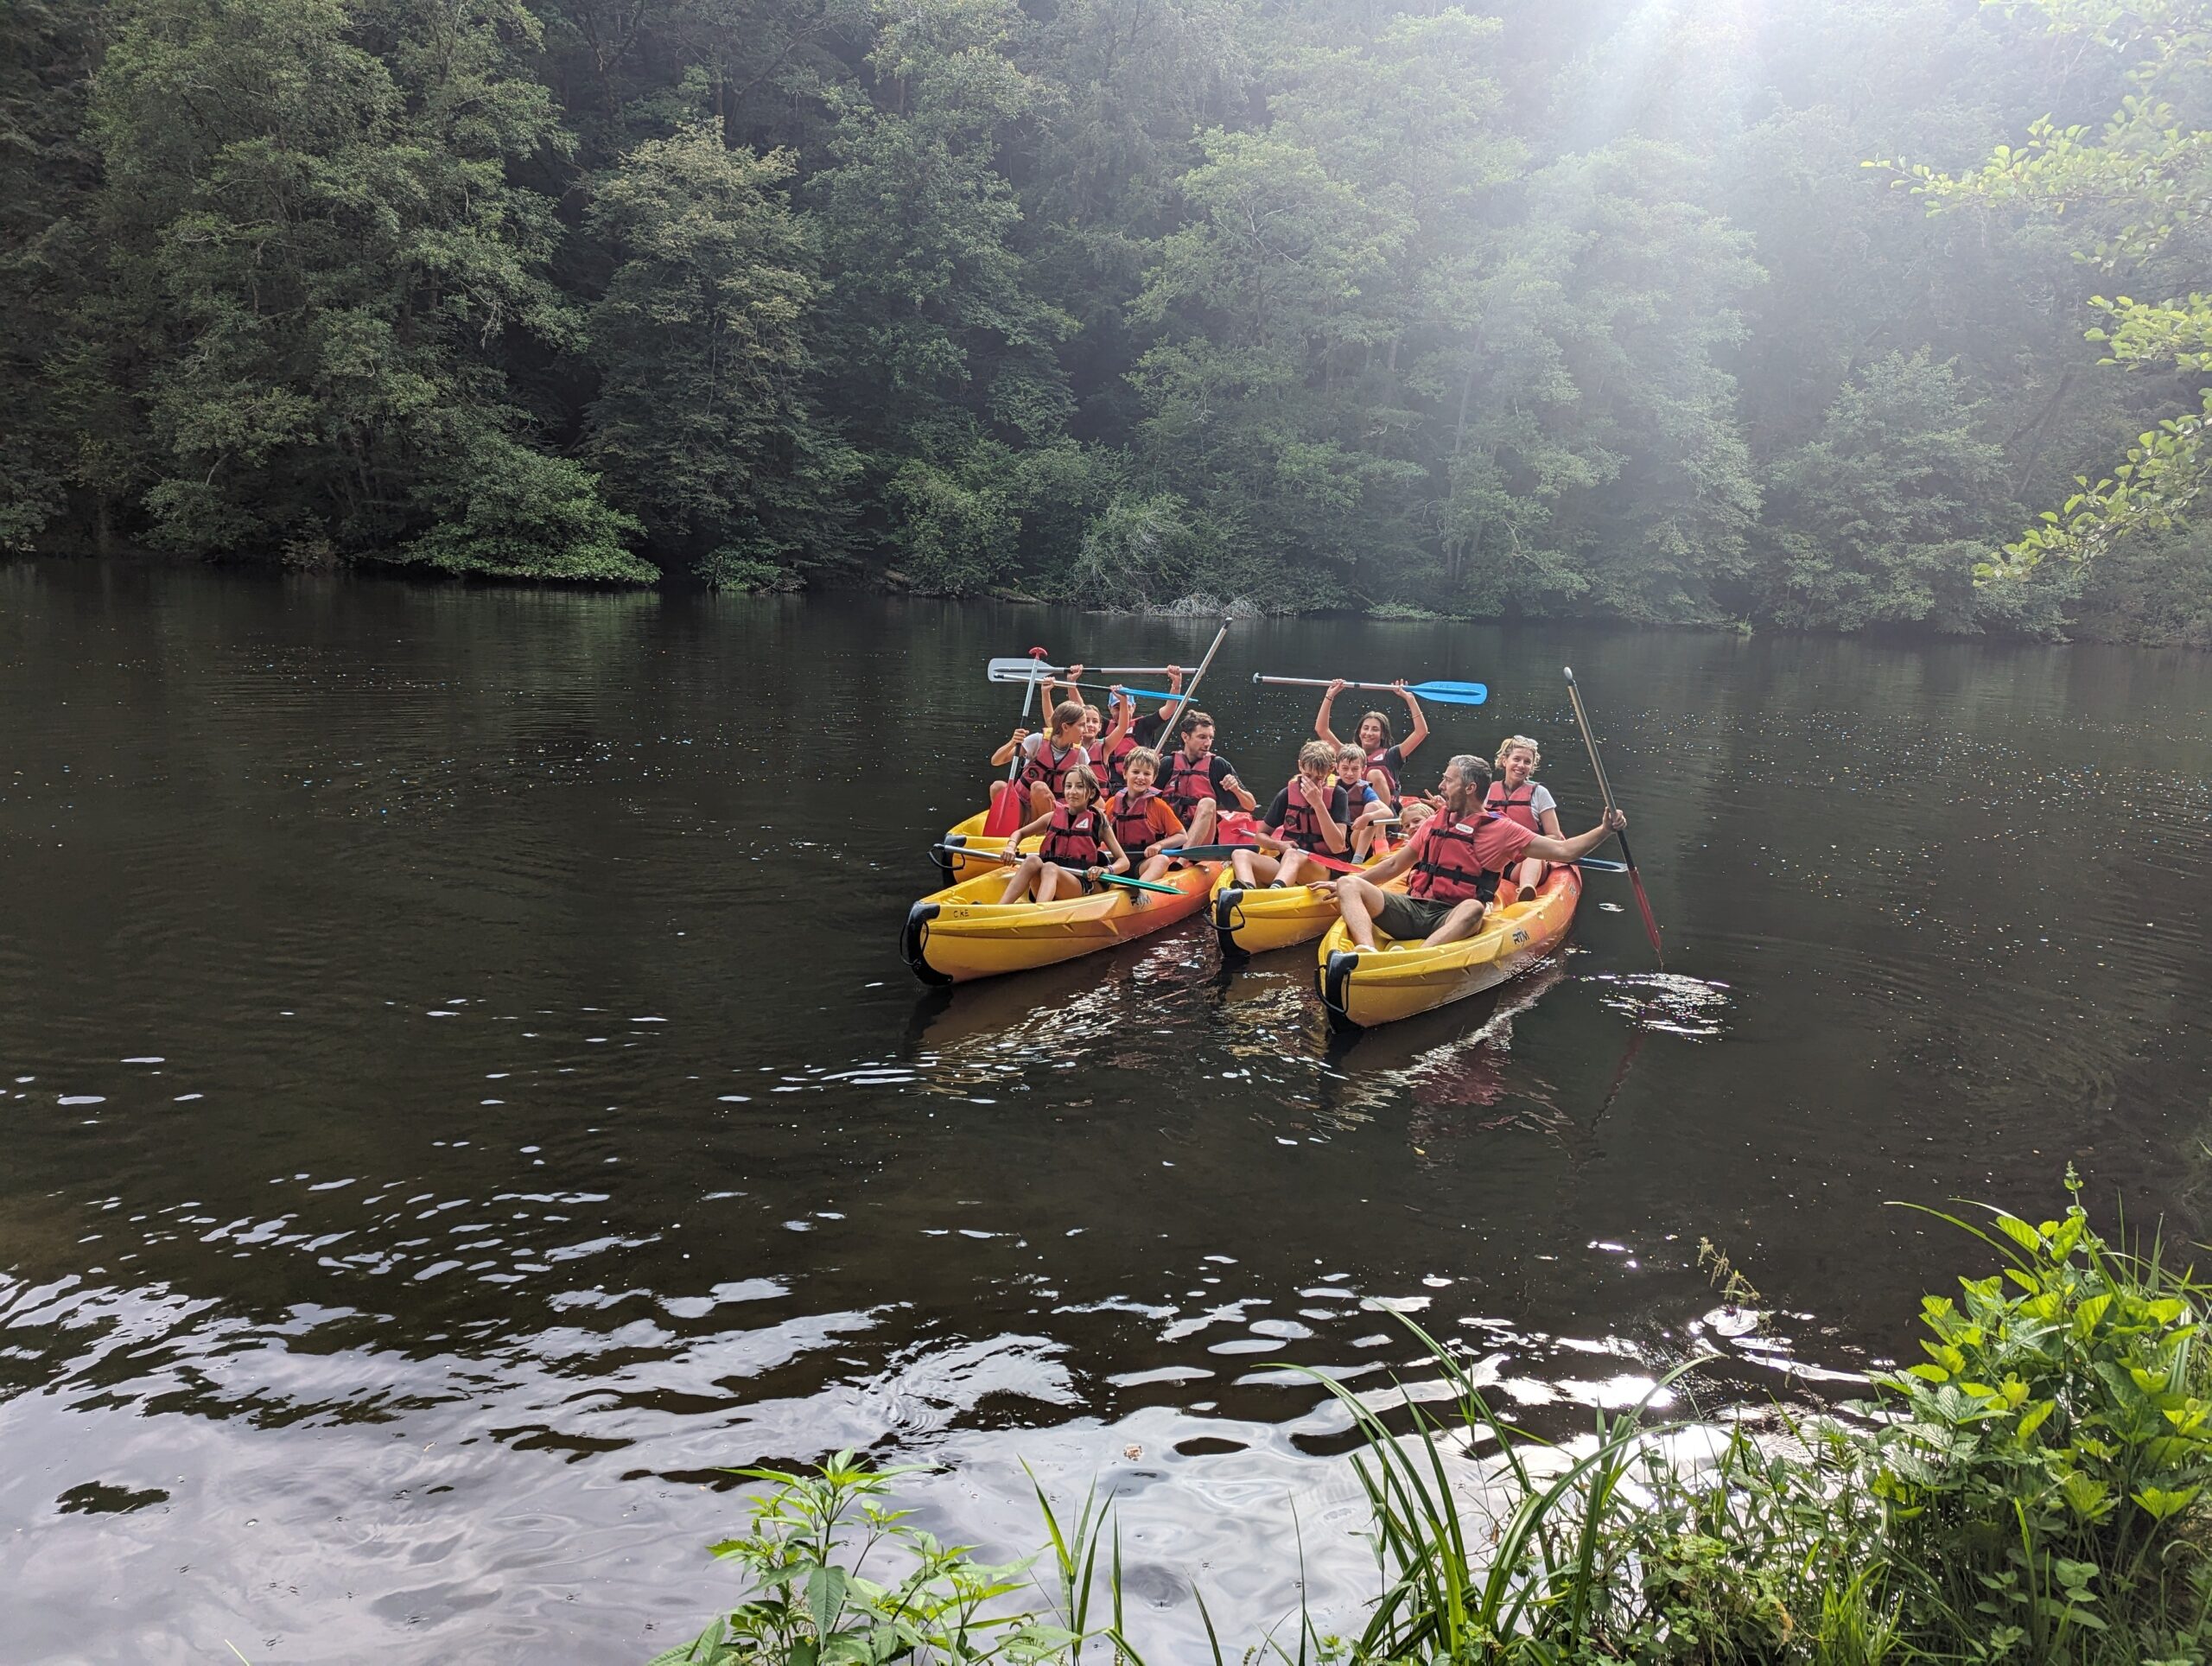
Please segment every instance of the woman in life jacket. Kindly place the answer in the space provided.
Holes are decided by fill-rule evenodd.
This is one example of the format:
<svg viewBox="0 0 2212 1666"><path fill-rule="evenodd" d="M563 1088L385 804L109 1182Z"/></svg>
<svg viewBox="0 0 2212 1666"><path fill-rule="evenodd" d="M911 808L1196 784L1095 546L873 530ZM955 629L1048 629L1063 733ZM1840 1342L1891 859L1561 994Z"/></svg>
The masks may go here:
<svg viewBox="0 0 2212 1666"><path fill-rule="evenodd" d="M1365 777L1365 756L1357 746L1344 745L1338 748L1335 766L1336 780L1345 794L1347 811L1351 817L1350 832L1352 860L1365 862L1371 852L1388 848L1388 830L1378 824L1391 817L1392 811Z"/></svg>
<svg viewBox="0 0 2212 1666"><path fill-rule="evenodd" d="M1496 775L1487 790L1483 806L1487 813L1505 816L1535 832L1555 839L1562 836L1556 804L1548 789L1533 779L1541 759L1536 741L1528 736L1511 735L1501 745L1495 760ZM1510 879L1517 888L1518 901L1534 900L1549 865L1530 857L1519 862Z"/></svg>
<svg viewBox="0 0 2212 1666"><path fill-rule="evenodd" d="M1048 903L1062 893L1072 895L1095 887L1102 873L1126 874L1131 863L1102 804L1097 779L1086 763L1076 763L1066 768L1062 779L1063 801L1019 829L1008 840L1004 853L1013 856L1024 839L1041 833L1040 848L1021 857L1001 900L1004 903L1018 902L1027 892L1039 903Z"/></svg>
<svg viewBox="0 0 2212 1666"><path fill-rule="evenodd" d="M1324 850L1341 858L1350 846L1345 793L1335 779L1333 750L1319 741L1305 743L1298 755L1298 773L1275 798L1262 818L1264 830L1254 834L1256 850L1236 849L1230 864L1237 883L1248 888L1261 885L1281 887L1298 882L1303 869L1319 871L1319 864L1308 862L1306 852Z"/></svg>
<svg viewBox="0 0 2212 1666"><path fill-rule="evenodd" d="M1348 936L1357 951L1376 952L1377 933L1399 942L1422 940L1433 947L1470 938L1479 929L1497 876L1524 855L1561 863L1578 860L1627 823L1617 809L1590 831L1565 841L1535 834L1507 817L1484 815L1480 808L1491 779L1491 766L1477 756L1463 754L1449 760L1439 787L1444 804L1413 838L1361 872L1314 883L1313 888L1334 893ZM1382 887L1402 873L1409 874L1405 894L1388 893Z"/></svg>
<svg viewBox="0 0 2212 1666"><path fill-rule="evenodd" d="M1395 684L1408 706L1412 728L1402 743L1395 741L1390 719L1380 710L1370 710L1361 715L1354 739L1363 756L1365 777L1385 804L1395 810L1401 798L1400 782L1407 758L1429 736L1429 728L1418 699L1400 678ZM1330 728L1334 698L1347 684L1338 678L1325 691L1315 722L1315 734L1334 748L1343 744Z"/></svg>
<svg viewBox="0 0 2212 1666"><path fill-rule="evenodd" d="M1160 763L1159 754L1150 748L1135 747L1124 756L1124 785L1107 796L1103 807L1113 834L1133 862L1140 863L1135 877L1157 881L1175 863L1174 853L1187 843L1187 834L1176 813L1154 786ZM1150 900L1143 893L1137 893L1137 906L1142 906Z"/></svg>

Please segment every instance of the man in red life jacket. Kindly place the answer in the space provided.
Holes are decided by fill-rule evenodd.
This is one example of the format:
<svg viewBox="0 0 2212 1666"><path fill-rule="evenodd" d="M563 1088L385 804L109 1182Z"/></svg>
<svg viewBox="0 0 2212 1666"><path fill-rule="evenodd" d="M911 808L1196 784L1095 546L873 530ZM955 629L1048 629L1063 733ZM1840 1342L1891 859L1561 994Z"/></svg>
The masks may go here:
<svg viewBox="0 0 2212 1666"><path fill-rule="evenodd" d="M1166 758L1159 788L1168 804L1189 830L1188 844L1194 846L1212 843L1216 830L1219 799L1232 792L1245 811L1257 811L1257 802L1238 779L1233 766L1211 749L1215 733L1214 721L1205 711L1187 711L1181 719L1182 746Z"/></svg>
<svg viewBox="0 0 2212 1666"><path fill-rule="evenodd" d="M1626 817L1615 809L1596 828L1569 839L1552 839L1504 817L1485 815L1480 807L1491 779L1491 766L1477 756L1464 754L1449 760L1439 788L1445 804L1406 845L1360 873L1317 883L1313 889L1333 893L1354 947L1373 952L1376 930L1396 940L1446 944L1471 936L1478 931L1501 873L1523 855L1559 863L1575 862L1626 825ZM1404 895L1383 892L1382 883L1409 869L1413 874Z"/></svg>

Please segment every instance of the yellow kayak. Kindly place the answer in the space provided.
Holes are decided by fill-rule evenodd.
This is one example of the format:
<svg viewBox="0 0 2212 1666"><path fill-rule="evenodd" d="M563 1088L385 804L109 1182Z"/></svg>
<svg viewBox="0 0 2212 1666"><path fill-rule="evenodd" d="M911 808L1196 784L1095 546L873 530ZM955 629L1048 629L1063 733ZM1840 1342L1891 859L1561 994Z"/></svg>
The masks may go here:
<svg viewBox="0 0 2212 1666"><path fill-rule="evenodd" d="M1304 883L1281 888L1246 888L1239 885L1232 870L1225 863L1211 888L1208 913L1223 953L1252 955L1298 944L1321 934L1339 918L1332 895L1315 894ZM1384 891L1403 892L1406 880L1402 876L1384 883Z"/></svg>
<svg viewBox="0 0 2212 1666"><path fill-rule="evenodd" d="M1003 863L969 863L990 870L926 896L912 906L902 933L901 953L918 977L931 984L957 982L1041 967L1135 940L1185 920L1204 906L1215 864L1173 869L1159 882L1176 887L1179 895L1169 896L1117 886L1041 905L1027 901L1001 903L1008 870Z"/></svg>
<svg viewBox="0 0 2212 1666"><path fill-rule="evenodd" d="M996 853L1004 849L1004 837L987 836L984 830L988 814L987 810L977 811L949 829L941 843L950 847L974 846ZM932 859L946 874L949 883L957 883L995 872L1003 878L1004 866L994 861L980 860L940 850L932 852ZM1024 852L1034 850L1041 845L1041 836L1033 836L1020 846Z"/></svg>
<svg viewBox="0 0 2212 1666"><path fill-rule="evenodd" d="M1364 1028L1403 1019L1496 987L1548 956L1567 936L1581 891L1580 870L1571 864L1552 869L1533 901L1492 908L1478 935L1432 950L1421 939L1398 944L1377 933L1377 951L1356 951L1340 920L1330 930L1319 946L1317 984L1333 1024Z"/></svg>

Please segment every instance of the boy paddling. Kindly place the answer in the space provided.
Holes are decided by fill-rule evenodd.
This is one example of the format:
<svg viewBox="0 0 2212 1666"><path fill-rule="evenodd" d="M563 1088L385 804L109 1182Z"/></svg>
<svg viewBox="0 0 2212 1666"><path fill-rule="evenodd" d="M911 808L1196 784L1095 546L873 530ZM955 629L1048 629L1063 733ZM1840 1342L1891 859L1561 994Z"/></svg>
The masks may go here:
<svg viewBox="0 0 2212 1666"><path fill-rule="evenodd" d="M1444 805L1399 849L1357 874L1315 882L1313 890L1332 893L1355 949L1373 952L1376 930L1400 941L1424 940L1433 947L1471 937L1478 931L1503 871L1524 856L1561 864L1576 861L1626 825L1626 817L1616 809L1590 831L1563 840L1534 833L1516 821L1483 813L1481 804L1491 780L1491 766L1478 756L1464 754L1449 760L1439 787ZM1382 892L1382 883L1409 869L1412 874L1404 896Z"/></svg>

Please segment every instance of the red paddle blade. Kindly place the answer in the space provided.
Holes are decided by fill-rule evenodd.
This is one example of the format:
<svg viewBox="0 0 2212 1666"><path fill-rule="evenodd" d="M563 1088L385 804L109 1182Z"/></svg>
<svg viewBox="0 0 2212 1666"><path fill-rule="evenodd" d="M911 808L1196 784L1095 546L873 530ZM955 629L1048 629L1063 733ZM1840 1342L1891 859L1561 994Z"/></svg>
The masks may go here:
<svg viewBox="0 0 2212 1666"><path fill-rule="evenodd" d="M1632 867L1629 872L1633 890L1660 968L1664 970L1663 950L1659 930L1639 874Z"/></svg>
<svg viewBox="0 0 2212 1666"><path fill-rule="evenodd" d="M1014 832L1021 824L1015 786L1010 783L993 801L983 830L985 836L1002 838Z"/></svg>

